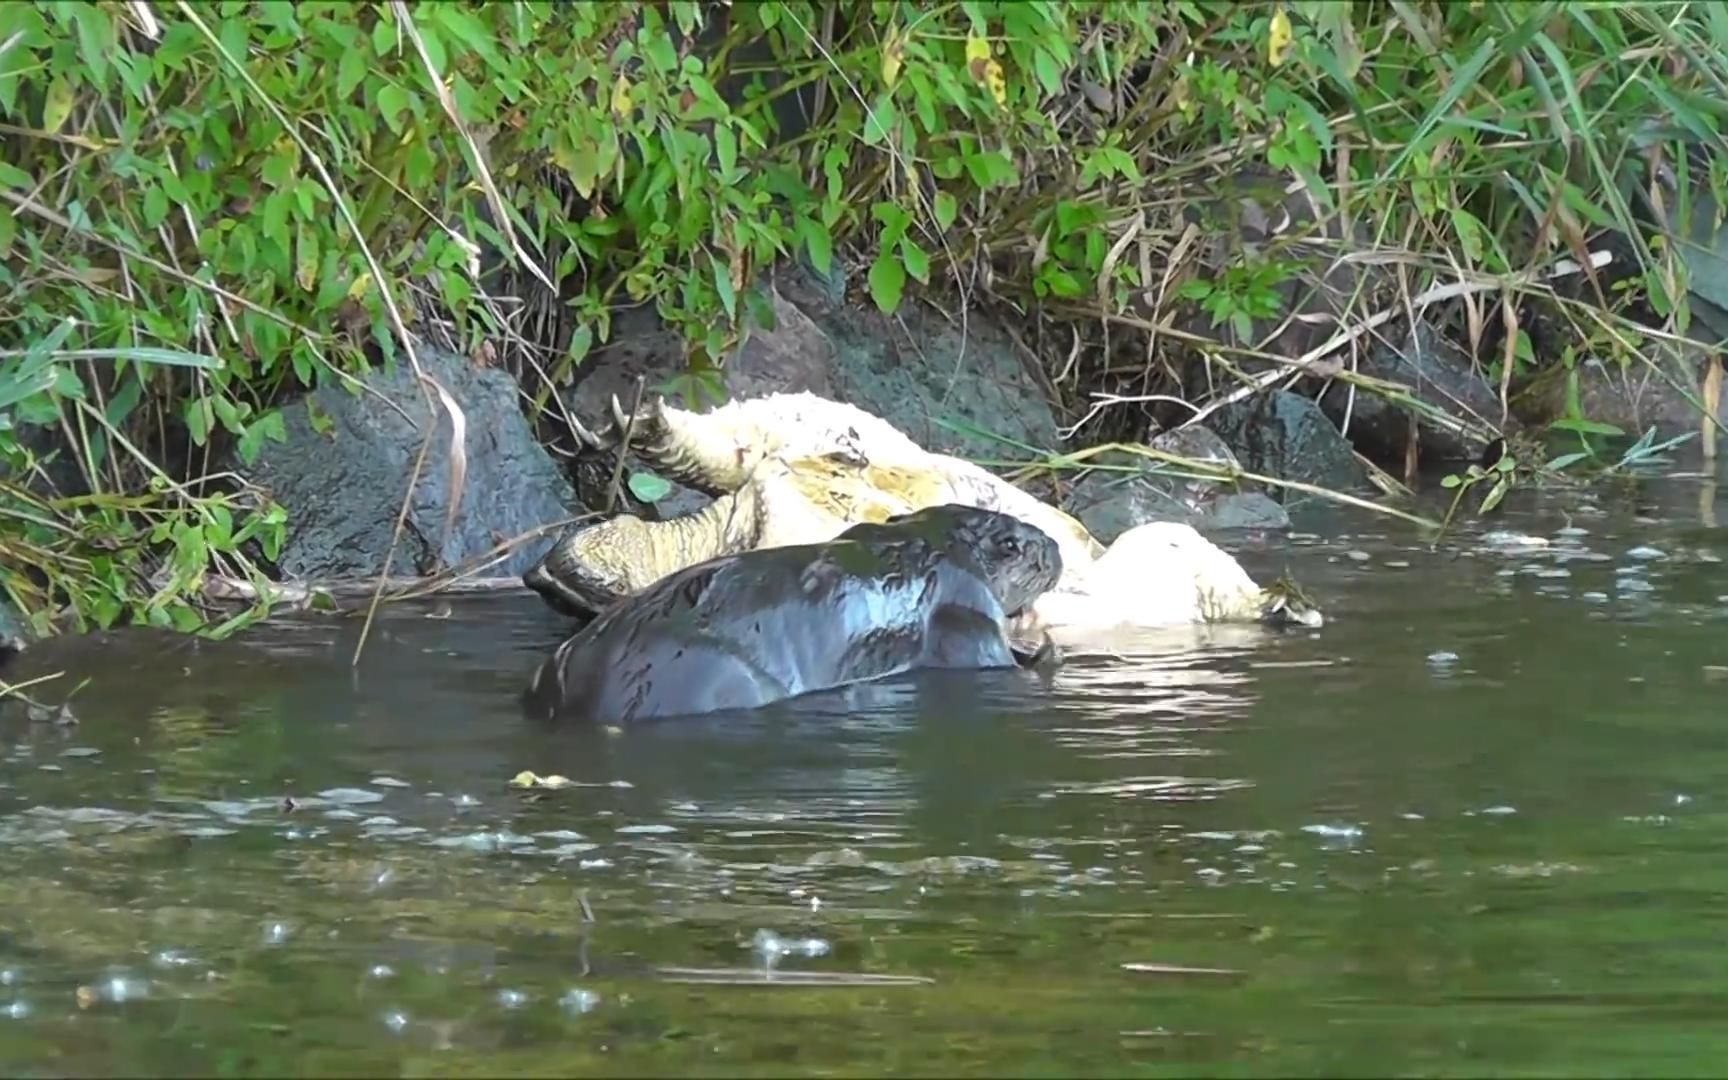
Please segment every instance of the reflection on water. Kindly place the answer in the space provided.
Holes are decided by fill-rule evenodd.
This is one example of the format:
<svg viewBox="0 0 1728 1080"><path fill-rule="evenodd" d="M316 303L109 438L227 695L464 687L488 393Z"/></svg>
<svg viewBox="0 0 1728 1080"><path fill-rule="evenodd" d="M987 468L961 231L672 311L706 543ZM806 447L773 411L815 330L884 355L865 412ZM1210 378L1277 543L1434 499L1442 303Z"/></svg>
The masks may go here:
<svg viewBox="0 0 1728 1080"><path fill-rule="evenodd" d="M1728 760L1716 752L1728 673L1728 545L1721 534L1575 513L1511 517L1435 551L1378 521L1323 540L1245 546L1256 574L1291 568L1329 615L1320 633L1222 629L1150 635L1074 659L1047 684L1028 672L931 673L734 715L648 725L620 734L534 726L517 713L516 695L563 625L527 595L457 602L449 619L406 607L384 615L359 669L350 669L354 624L302 618L220 645L137 632L36 651L10 677L65 669L41 696L88 676L69 727L0 712L0 1063L12 1074L861 1074L1718 1073L1723 1059L1720 908L1728 877L1719 853ZM575 782L557 792L510 789L522 769Z"/></svg>

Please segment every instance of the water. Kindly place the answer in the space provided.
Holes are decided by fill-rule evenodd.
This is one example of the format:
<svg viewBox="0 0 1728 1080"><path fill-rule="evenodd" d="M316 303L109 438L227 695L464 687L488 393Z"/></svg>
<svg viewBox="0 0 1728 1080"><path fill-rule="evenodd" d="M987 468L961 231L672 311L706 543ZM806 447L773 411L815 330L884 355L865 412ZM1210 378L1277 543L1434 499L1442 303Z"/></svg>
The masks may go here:
<svg viewBox="0 0 1728 1080"><path fill-rule="evenodd" d="M131 632L27 655L10 677L64 670L42 698L87 676L71 727L7 716L0 751L0 1067L9 1075L1482 1075L1716 1075L1727 1052L1728 756L1720 752L1728 641L1728 537L1716 530L1537 507L1510 512L1491 528L1546 539L1546 548L1477 531L1430 553L1396 523L1352 520L1353 531L1242 552L1257 575L1289 568L1326 606L1322 632L1178 634L1142 643L1126 658L1078 660L1047 686L1022 673L927 676L724 720L671 723L621 734L540 730L518 716L513 696L563 624L520 594L385 612L358 673L348 669L356 625L308 617L219 645ZM576 781L557 792L511 789L523 769Z"/></svg>

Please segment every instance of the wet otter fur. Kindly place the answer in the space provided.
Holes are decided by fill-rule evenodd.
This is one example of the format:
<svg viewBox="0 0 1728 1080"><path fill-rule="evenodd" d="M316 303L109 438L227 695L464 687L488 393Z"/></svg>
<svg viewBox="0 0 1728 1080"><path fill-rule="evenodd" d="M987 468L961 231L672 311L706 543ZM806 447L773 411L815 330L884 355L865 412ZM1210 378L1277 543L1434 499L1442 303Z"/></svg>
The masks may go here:
<svg viewBox="0 0 1728 1080"><path fill-rule="evenodd" d="M717 496L706 509L668 522L647 522L627 514L564 534L523 580L557 610L580 617L642 590L660 577L709 557L776 545L822 541L838 535L849 525L946 502L984 507L1014 515L1053 537L1062 549L1064 578L1015 625L1055 633L1191 623L1255 621L1318 627L1322 615L1298 590L1260 588L1228 554L1186 524L1156 523L1135 527L1106 549L1077 520L968 461L924 450L890 424L856 407L802 392L738 400L707 413L688 412L661 401L647 402L631 428L630 449L657 471ZM614 399L614 423L604 434L579 433L591 447L617 447L628 420Z"/></svg>
<svg viewBox="0 0 1728 1080"><path fill-rule="evenodd" d="M1017 657L1007 633L1007 621L1056 583L1062 571L1060 548L1048 535L1008 514L946 503L875 523L856 524L827 542L751 549L678 570L607 610L559 646L537 670L524 696L525 709L539 719L619 725L641 720L745 708L922 668L994 668L1015 666Z"/></svg>

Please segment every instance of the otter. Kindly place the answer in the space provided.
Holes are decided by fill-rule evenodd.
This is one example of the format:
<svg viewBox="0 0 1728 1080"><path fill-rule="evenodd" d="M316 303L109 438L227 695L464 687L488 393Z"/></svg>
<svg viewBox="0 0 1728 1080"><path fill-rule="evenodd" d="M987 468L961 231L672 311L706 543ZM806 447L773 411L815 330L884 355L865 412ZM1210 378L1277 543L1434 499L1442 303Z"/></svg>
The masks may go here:
<svg viewBox="0 0 1728 1080"><path fill-rule="evenodd" d="M1008 622L1058 581L1062 569L1060 548L1046 533L1008 514L957 504L944 504L852 526L827 542L750 549L680 569L610 607L559 646L535 673L522 699L526 712L540 719L611 725L745 708L924 668L1000 668L1016 666L1028 650L1009 641Z"/></svg>

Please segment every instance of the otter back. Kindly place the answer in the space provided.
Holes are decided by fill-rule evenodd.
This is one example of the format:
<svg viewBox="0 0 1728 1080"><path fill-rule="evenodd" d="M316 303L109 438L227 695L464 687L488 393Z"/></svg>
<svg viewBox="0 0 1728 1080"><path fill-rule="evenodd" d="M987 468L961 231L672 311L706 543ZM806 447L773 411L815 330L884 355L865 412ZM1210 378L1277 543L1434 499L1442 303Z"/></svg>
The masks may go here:
<svg viewBox="0 0 1728 1080"><path fill-rule="evenodd" d="M963 552L927 532L879 525L823 543L760 549L714 559L669 575L642 592L613 606L557 648L535 674L524 704L541 719L620 725L638 720L761 706L782 699L927 667L1006 668L1017 664L1005 631L1006 615L986 573ZM1055 544L1043 537L1047 559Z"/></svg>

